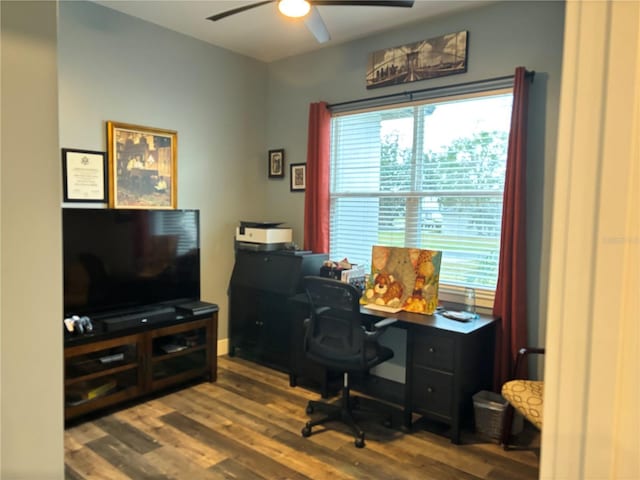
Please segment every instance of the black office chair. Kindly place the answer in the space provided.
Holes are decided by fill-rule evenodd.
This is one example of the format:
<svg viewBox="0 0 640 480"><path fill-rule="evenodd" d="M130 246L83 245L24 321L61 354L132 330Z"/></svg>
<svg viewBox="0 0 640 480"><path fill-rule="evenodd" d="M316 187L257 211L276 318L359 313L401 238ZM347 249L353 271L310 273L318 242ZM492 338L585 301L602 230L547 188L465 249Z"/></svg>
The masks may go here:
<svg viewBox="0 0 640 480"><path fill-rule="evenodd" d="M310 305L310 316L305 322L304 351L308 358L328 368L343 372L343 385L341 398L339 404L330 404L318 401L309 401L306 411L309 415L317 409L328 413L325 417L307 422L301 431L304 437L310 436L314 426L338 419L348 425L354 433L356 447L361 448L365 446L364 433L354 420L354 412L360 411L358 399L350 396L349 373L366 373L373 367L393 357L393 351L380 345L377 340L383 330L397 319L389 318L381 320L367 330L363 327L359 301L361 293L358 289L347 283L323 277L308 276L303 279Z"/></svg>

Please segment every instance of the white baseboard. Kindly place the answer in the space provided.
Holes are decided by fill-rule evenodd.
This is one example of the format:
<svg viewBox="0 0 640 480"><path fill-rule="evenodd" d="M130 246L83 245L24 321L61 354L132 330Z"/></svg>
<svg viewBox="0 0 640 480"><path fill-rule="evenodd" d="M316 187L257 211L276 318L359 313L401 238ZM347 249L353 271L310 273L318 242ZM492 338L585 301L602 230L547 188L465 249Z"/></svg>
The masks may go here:
<svg viewBox="0 0 640 480"><path fill-rule="evenodd" d="M219 339L217 342L217 356L220 356L228 354L229 350L229 340L230 339L227 338L223 339Z"/></svg>

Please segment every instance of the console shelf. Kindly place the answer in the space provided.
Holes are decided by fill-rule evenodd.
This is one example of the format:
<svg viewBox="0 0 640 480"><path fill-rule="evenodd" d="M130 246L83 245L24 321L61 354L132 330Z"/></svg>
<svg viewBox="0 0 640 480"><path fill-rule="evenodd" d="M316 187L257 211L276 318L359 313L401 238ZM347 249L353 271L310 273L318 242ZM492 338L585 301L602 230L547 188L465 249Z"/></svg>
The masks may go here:
<svg viewBox="0 0 640 480"><path fill-rule="evenodd" d="M65 341L64 357L65 373L64 387L65 393L65 420L73 419L94 411L115 405L204 375L212 382L216 380L217 358L217 306L214 312L201 315L179 316L172 320L165 321L160 325L147 325L119 332L101 332L99 328L97 333L89 337L70 338Z"/></svg>

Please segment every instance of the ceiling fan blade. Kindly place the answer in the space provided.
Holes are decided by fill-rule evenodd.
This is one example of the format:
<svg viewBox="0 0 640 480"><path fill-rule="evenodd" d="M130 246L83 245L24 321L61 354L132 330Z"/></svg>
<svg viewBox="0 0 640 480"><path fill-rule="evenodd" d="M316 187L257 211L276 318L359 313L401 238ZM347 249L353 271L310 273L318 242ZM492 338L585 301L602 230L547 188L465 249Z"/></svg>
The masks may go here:
<svg viewBox="0 0 640 480"><path fill-rule="evenodd" d="M396 7L412 8L415 0L308 0L312 5L325 6L331 5L332 6L373 6Z"/></svg>
<svg viewBox="0 0 640 480"><path fill-rule="evenodd" d="M277 0L266 0L247 5L233 9L217 14L207 17L208 20L215 21L222 19L235 14L267 4L275 2Z"/></svg>
<svg viewBox="0 0 640 480"><path fill-rule="evenodd" d="M304 22L309 31L313 34L317 41L322 44L330 40L330 35L322 18L316 7L312 6L310 11L308 15L304 18Z"/></svg>

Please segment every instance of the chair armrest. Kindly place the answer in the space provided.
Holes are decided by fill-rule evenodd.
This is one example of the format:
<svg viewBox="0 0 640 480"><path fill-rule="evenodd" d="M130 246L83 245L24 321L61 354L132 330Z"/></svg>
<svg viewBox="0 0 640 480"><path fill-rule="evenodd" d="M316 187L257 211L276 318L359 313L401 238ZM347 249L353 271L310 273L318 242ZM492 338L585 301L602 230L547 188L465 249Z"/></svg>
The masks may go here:
<svg viewBox="0 0 640 480"><path fill-rule="evenodd" d="M372 325L373 329L376 330L380 330L385 328L389 326L398 321L398 319L394 318L385 318L381 320Z"/></svg>
<svg viewBox="0 0 640 480"><path fill-rule="evenodd" d="M532 347L524 347L519 350L518 354L520 355L535 354L542 354L546 353L544 348Z"/></svg>
<svg viewBox="0 0 640 480"><path fill-rule="evenodd" d="M331 308L327 306L323 306L318 308L314 310L314 315L318 316L327 311ZM303 321L303 328L306 332L306 330L311 321L311 318L306 317Z"/></svg>
<svg viewBox="0 0 640 480"><path fill-rule="evenodd" d="M534 354L545 354L545 348L533 347L524 347L519 349L516 359L512 379L516 379L520 377L520 371L527 355Z"/></svg>
<svg viewBox="0 0 640 480"><path fill-rule="evenodd" d="M367 330L363 328L364 332L366 336L366 341L369 342L375 341L385 331L387 327L398 321L396 318L385 318L371 325L372 330Z"/></svg>

